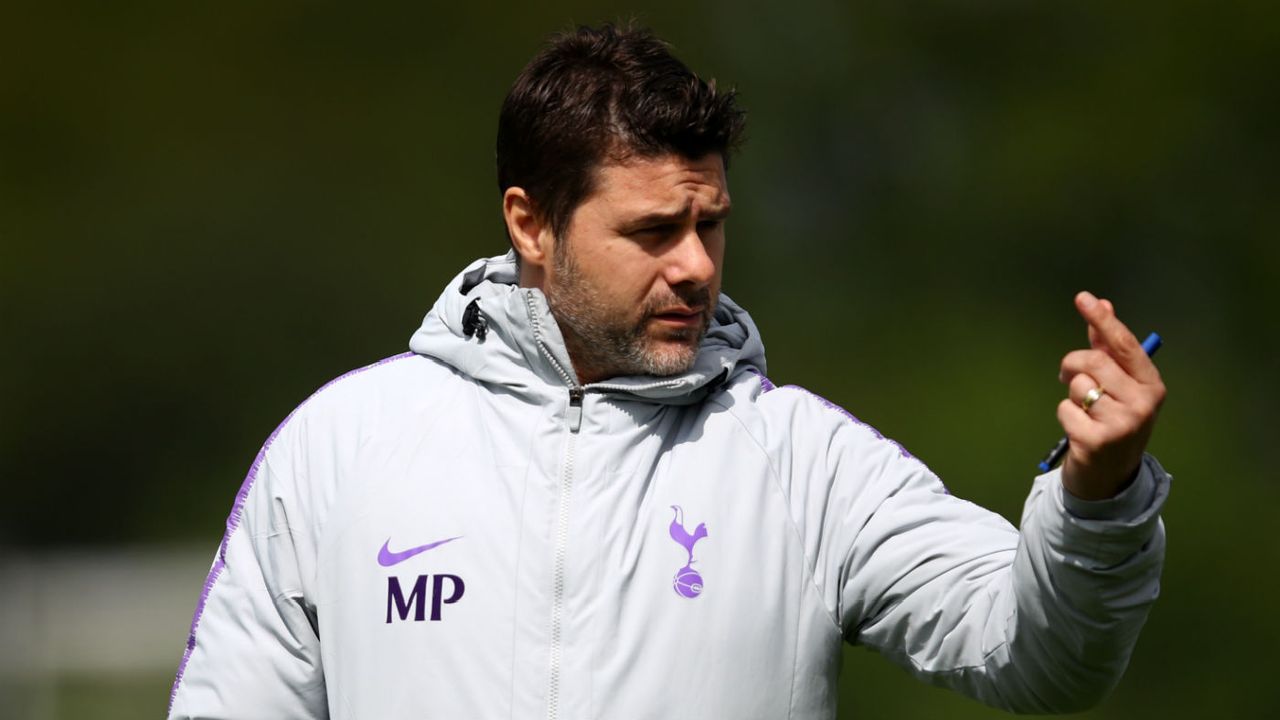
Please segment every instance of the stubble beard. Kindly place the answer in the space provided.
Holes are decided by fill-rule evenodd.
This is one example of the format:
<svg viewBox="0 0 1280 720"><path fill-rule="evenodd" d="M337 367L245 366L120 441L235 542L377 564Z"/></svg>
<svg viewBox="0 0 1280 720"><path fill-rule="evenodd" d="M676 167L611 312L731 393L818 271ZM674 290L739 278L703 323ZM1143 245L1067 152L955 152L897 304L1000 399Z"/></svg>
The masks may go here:
<svg viewBox="0 0 1280 720"><path fill-rule="evenodd" d="M677 290L661 296L647 298L637 320L632 320L625 311L613 312L601 299L597 285L582 274L562 241L553 252L553 264L558 283L545 285L544 291L552 313L561 329L579 376L592 375L602 378L633 375L672 376L688 371L696 360L699 343L707 331L714 308L708 288ZM650 336L648 329L655 313L679 305L704 308L699 322L695 327L665 329L660 340Z"/></svg>

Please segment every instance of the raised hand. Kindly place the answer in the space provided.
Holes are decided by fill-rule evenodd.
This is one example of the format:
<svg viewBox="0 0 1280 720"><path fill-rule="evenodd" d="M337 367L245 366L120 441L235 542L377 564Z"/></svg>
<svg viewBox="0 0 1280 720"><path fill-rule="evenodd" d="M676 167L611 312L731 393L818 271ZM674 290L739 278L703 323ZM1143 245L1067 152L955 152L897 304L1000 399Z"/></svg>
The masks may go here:
<svg viewBox="0 0 1280 720"><path fill-rule="evenodd" d="M1068 398L1059 403L1057 415L1071 444L1062 471L1062 483L1073 495L1086 500L1098 500L1112 497L1124 489L1135 477L1166 392L1158 370L1135 336L1116 316L1113 304L1081 291L1075 298L1075 305L1087 324L1091 349L1069 352L1063 359L1059 379L1069 386Z"/></svg>

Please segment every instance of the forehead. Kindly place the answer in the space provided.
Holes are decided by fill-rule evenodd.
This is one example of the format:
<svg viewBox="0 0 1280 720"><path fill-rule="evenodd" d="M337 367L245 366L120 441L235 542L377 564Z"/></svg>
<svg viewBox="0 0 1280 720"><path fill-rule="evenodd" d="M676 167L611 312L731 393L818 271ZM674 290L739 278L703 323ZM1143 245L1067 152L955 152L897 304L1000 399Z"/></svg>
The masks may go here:
<svg viewBox="0 0 1280 720"><path fill-rule="evenodd" d="M692 160L679 155L666 155L654 157L633 157L601 165L596 171L593 191L584 202L584 206L592 205L597 209L626 214L637 213L691 211L702 213L714 211L727 211L730 202L723 160L719 154L714 153Z"/></svg>

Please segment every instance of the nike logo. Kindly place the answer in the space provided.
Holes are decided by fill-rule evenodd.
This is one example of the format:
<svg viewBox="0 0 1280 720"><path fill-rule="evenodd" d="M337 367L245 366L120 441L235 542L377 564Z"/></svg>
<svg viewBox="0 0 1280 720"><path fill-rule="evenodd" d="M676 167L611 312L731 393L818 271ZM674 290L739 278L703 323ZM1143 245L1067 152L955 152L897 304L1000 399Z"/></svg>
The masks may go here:
<svg viewBox="0 0 1280 720"><path fill-rule="evenodd" d="M379 564L384 567L390 567L417 555L462 537L458 536L415 547L399 552L393 552L389 550L390 537L380 549L377 559Z"/></svg>

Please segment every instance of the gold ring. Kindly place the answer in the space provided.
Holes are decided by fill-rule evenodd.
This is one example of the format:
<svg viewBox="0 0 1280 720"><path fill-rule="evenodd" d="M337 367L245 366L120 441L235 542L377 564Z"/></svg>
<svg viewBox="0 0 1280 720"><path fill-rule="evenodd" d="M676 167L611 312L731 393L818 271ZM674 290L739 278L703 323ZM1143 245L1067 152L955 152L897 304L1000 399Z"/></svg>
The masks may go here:
<svg viewBox="0 0 1280 720"><path fill-rule="evenodd" d="M1087 412L1106 392L1105 389L1099 386L1089 390L1085 395L1081 403L1082 408Z"/></svg>

